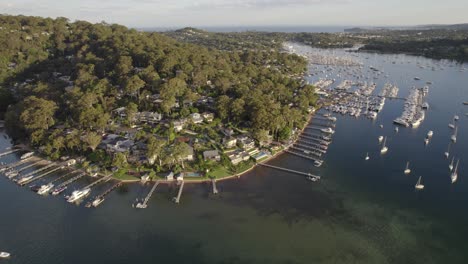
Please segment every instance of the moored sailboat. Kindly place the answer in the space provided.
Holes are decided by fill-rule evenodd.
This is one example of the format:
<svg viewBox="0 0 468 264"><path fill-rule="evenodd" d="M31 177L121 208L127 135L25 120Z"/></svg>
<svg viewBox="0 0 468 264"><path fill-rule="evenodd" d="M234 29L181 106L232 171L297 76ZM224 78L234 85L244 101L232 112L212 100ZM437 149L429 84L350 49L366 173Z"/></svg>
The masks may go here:
<svg viewBox="0 0 468 264"><path fill-rule="evenodd" d="M422 183L421 185L421 180L422 176L420 176L415 186L415 189L420 190L424 189L424 185Z"/></svg>
<svg viewBox="0 0 468 264"><path fill-rule="evenodd" d="M409 174L411 171L411 169L409 167L409 160L406 165L406 167L404 171L405 174Z"/></svg>
<svg viewBox="0 0 468 264"><path fill-rule="evenodd" d="M381 149L381 154L383 154L387 153L388 149L388 147L386 145L386 138L385 136L383 143L383 145Z"/></svg>
<svg viewBox="0 0 468 264"><path fill-rule="evenodd" d="M459 159L458 159L454 170L451 175L451 182L452 184L456 182L458 178L458 171Z"/></svg>

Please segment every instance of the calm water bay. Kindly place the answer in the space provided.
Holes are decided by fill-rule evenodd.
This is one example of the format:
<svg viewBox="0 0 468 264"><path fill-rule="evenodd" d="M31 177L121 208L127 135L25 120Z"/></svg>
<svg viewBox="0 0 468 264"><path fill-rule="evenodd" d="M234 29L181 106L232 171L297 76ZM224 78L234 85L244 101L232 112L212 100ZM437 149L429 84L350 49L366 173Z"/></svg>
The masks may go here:
<svg viewBox="0 0 468 264"><path fill-rule="evenodd" d="M315 168L311 161L285 154L270 163L302 171L311 171L322 176L321 183L311 183L300 176L265 168L258 168L238 179L219 183L220 195L210 195L210 186L206 184L195 185L186 183L180 205L176 205L171 200L177 189L173 186L159 186L145 210L135 210L131 205L135 199L143 197L151 187L138 184L126 185L111 193L100 207L93 209L68 204L62 196L41 197L25 187L20 187L3 176L0 177L0 251L8 251L14 255L11 259L1 262L18 264L93 263L396 263L465 263L468 259L468 226L468 157L468 107L461 104L468 99L468 71L462 71L468 66L449 62L402 55L357 54L336 50L333 55L354 57L365 65L360 69L333 67L311 66L311 72L320 74L309 77L312 83L319 78L354 79L353 75L361 75L378 84L376 93L389 81L400 87L399 97L406 97L412 85L422 87L427 80L432 82L427 100L430 105L426 118L418 129L402 128L395 134L392 122L403 111L403 100L387 100L384 108L375 121L339 115L333 142L320 169ZM460 158L459 179L455 184L450 184L449 161L443 155L447 148L452 132L448 125L456 113L460 116L457 143L451 147L450 154ZM388 154L381 156L377 139L379 135L388 136ZM0 153L12 144L4 132L0 132ZM92 179L81 179L65 192L85 186ZM414 186L419 176L423 177L424 191L415 192ZM1 163L18 160L19 153L0 158ZM426 147L422 141L429 130L435 131L432 139ZM94 188L92 196L108 188L111 182ZM407 160L411 163L412 174L404 176L403 171ZM368 69L371 65L385 72L377 76ZM48 182L64 173L60 172L44 178L41 182ZM364 160L367 151L371 157L369 161ZM313 50L302 46L301 52ZM422 81L413 80L417 75Z"/></svg>

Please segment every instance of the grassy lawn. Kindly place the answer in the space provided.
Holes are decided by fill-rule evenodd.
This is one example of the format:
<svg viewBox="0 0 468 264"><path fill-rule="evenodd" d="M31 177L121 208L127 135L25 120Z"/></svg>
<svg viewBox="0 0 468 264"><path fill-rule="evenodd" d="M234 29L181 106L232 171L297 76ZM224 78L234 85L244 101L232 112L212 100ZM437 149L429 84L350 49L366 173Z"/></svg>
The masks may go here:
<svg viewBox="0 0 468 264"><path fill-rule="evenodd" d="M220 178L225 177L231 175L231 174L228 169L221 166L217 168L212 170L209 174L211 176L215 176L213 177Z"/></svg>
<svg viewBox="0 0 468 264"><path fill-rule="evenodd" d="M113 178L120 180L139 180L139 178L129 175L124 172L117 172L113 174Z"/></svg>

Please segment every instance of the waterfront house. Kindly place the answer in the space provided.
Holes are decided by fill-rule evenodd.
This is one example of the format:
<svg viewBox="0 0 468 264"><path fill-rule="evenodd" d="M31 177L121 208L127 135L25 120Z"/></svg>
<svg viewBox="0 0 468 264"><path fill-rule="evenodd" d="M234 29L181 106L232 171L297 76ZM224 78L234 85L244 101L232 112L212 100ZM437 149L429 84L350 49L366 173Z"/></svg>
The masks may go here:
<svg viewBox="0 0 468 264"><path fill-rule="evenodd" d="M192 113L190 116L192 120L192 121L194 124L198 124L203 122L203 117L198 113Z"/></svg>
<svg viewBox="0 0 468 264"><path fill-rule="evenodd" d="M203 119L207 122L212 122L214 118L214 114L213 113L206 112L202 113L202 115Z"/></svg>
<svg viewBox="0 0 468 264"><path fill-rule="evenodd" d="M203 156L205 160L209 160L220 161L221 159L220 155L219 154L218 150L208 150L203 152Z"/></svg>
<svg viewBox="0 0 468 264"><path fill-rule="evenodd" d="M174 174L172 171L167 175L165 176L166 180L170 181L174 180Z"/></svg>
<svg viewBox="0 0 468 264"><path fill-rule="evenodd" d="M239 143L239 146L246 150L250 149L255 147L255 141L253 139L246 136L241 136L237 138L237 142Z"/></svg>
<svg viewBox="0 0 468 264"><path fill-rule="evenodd" d="M237 139L233 137L227 137L223 138L223 143L224 147L228 148L232 148L236 146L237 142Z"/></svg>

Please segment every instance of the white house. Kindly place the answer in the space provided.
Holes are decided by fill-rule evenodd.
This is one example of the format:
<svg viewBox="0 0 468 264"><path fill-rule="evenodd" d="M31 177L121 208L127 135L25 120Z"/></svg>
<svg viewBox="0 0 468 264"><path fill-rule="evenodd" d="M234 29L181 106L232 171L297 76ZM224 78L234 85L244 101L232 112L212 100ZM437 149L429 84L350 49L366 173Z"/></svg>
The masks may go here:
<svg viewBox="0 0 468 264"><path fill-rule="evenodd" d="M193 113L190 115L193 123L198 124L203 122L203 117L198 113Z"/></svg>
<svg viewBox="0 0 468 264"><path fill-rule="evenodd" d="M232 137L226 137L224 138L223 139L223 145L227 148L231 148L235 147L237 143L237 139Z"/></svg>

